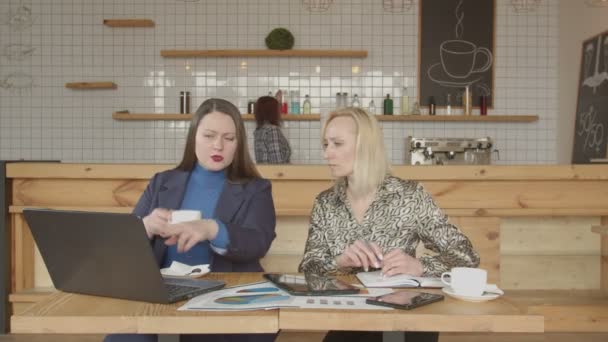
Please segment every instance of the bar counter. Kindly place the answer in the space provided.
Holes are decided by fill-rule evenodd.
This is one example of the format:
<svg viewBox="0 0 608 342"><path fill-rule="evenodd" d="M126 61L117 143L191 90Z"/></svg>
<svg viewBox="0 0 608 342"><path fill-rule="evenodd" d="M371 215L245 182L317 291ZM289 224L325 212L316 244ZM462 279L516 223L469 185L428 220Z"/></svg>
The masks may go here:
<svg viewBox="0 0 608 342"><path fill-rule="evenodd" d="M506 290L532 291L520 305L545 315L545 331L607 331L608 323L605 295L608 290L608 239L602 227L608 224L608 165L551 165L511 166L393 166L393 175L421 182L454 223L469 237L481 256L481 267L488 270L489 280ZM30 207L116 212L130 212L154 173L170 168L174 165L122 164L8 163L6 167L11 245L10 301L13 312L18 313L52 294L52 284L22 215L23 208ZM263 176L271 180L277 215L277 237L263 263L268 272L294 272L301 258L308 229L308 218L315 195L331 186L332 181L328 168L321 165L263 165L258 167ZM566 302L559 299L564 290L578 290L573 298L583 298ZM419 247L419 253L429 252ZM567 312L577 312L575 318Z"/></svg>

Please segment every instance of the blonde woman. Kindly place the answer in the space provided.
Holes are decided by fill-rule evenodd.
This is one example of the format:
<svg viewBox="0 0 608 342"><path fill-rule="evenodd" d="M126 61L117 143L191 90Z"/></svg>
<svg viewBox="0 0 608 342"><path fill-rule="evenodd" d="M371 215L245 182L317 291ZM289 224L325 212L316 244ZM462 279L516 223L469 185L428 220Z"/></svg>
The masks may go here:
<svg viewBox="0 0 608 342"><path fill-rule="evenodd" d="M385 153L382 132L375 118L360 108L345 108L330 114L322 132L323 156L337 181L333 187L319 194L315 200L311 216L308 238L303 259L299 267L300 272L320 274L351 274L372 268L381 269L385 276L407 274L417 276L437 276L455 266L478 267L479 257L469 240L458 228L451 224L426 191L417 182L404 180L390 175L390 167ZM324 341L382 341L382 332L356 332L330 331ZM438 333L407 333L407 341L437 341ZM415 251L419 242L423 242L426 247L437 255L417 258Z"/></svg>

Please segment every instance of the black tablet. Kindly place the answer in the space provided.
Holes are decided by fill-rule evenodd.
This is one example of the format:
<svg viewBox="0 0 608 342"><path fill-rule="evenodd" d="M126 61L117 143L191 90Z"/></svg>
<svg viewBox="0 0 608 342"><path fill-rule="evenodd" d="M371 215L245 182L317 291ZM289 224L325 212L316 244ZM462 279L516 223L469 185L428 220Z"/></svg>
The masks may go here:
<svg viewBox="0 0 608 342"><path fill-rule="evenodd" d="M278 287L293 295L300 296L317 296L340 295L356 294L359 293L359 289L334 277L308 274L307 275L295 274L276 274L268 273L263 276Z"/></svg>
<svg viewBox="0 0 608 342"><path fill-rule="evenodd" d="M370 298L365 301L368 304L391 307L404 310L408 310L445 299L443 295L422 292L410 291L397 291L392 293L374 298Z"/></svg>

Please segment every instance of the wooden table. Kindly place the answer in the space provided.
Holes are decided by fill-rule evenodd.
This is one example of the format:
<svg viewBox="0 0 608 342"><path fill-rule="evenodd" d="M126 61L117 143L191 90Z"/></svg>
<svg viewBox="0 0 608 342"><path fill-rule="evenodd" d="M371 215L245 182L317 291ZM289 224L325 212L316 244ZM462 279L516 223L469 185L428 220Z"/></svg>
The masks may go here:
<svg viewBox="0 0 608 342"><path fill-rule="evenodd" d="M11 317L11 332L19 333L73 334L94 333L271 333L280 330L357 330L380 331L429 331L452 332L527 332L544 333L544 317L540 314L529 314L514 301L510 300L508 294L496 300L484 303L469 303L446 297L445 301L418 308L412 311L390 310L375 311L359 310L287 309L267 311L219 312L183 312L175 310L184 303L164 305L58 292L21 313ZM228 274L208 274L208 278L225 280L228 286L262 280L260 273Z"/></svg>
<svg viewBox="0 0 608 342"><path fill-rule="evenodd" d="M105 333L165 333L169 334L184 333L273 333L278 331L278 311L204 312L186 312L177 310L184 302L167 305L58 292L41 301L19 314L11 316L11 333L78 334ZM217 273L204 276L208 279L222 279L229 286L263 280L261 273L223 274Z"/></svg>
<svg viewBox="0 0 608 342"><path fill-rule="evenodd" d="M444 301L417 308L411 311L398 310L382 311L354 310L323 310L301 309L280 309L279 314L279 327L283 330L308 330L312 331L326 330L395 331L428 331L451 332L544 332L544 317L540 314L528 314L525 310L510 302L508 295L501 298L483 303L474 303L457 300L446 296ZM441 293L441 291L424 289L425 292Z"/></svg>

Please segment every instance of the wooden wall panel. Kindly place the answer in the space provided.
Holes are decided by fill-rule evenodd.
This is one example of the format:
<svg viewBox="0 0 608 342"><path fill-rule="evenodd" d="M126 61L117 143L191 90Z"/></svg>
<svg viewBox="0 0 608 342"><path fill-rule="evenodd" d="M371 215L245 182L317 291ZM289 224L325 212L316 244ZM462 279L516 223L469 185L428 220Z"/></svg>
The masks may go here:
<svg viewBox="0 0 608 342"><path fill-rule="evenodd" d="M302 258L302 255L288 254L283 255L279 254L269 254L261 260L261 263L266 272L275 272L279 273L283 272L288 273L292 273L297 272L298 266Z"/></svg>
<svg viewBox="0 0 608 342"><path fill-rule="evenodd" d="M608 234L604 234L600 236L601 242L601 273L600 288L608 294ZM608 225L608 216L601 217L601 225Z"/></svg>
<svg viewBox="0 0 608 342"><path fill-rule="evenodd" d="M315 198L319 193L331 187L333 183L330 181L299 181L277 180L273 180L272 184L274 205L278 209L304 209L308 213L310 212Z"/></svg>
<svg viewBox="0 0 608 342"><path fill-rule="evenodd" d="M276 233L277 235L270 248L269 254L289 254L302 255L304 251L306 241L308 233L309 218L303 216L301 217L278 217L277 220Z"/></svg>
<svg viewBox="0 0 608 342"><path fill-rule="evenodd" d="M537 218L504 218L501 227L501 250L502 262L501 277L504 288L521 289L580 289L599 288L600 237L590 231L590 227L599 223L599 219L592 217L539 217Z"/></svg>
<svg viewBox="0 0 608 342"><path fill-rule="evenodd" d="M502 210L515 209L533 210L538 209L552 209L555 214L560 214L557 210L562 209L572 211L579 209L589 210L596 209L601 211L607 209L604 203L608 203L608 182L592 181L583 182L569 181L548 181L544 182L534 181L505 181L501 182L479 181L460 181L456 182L442 181L423 181L424 188L430 192L438 205L445 209L498 209ZM273 185L273 193L276 207L282 209L299 209L310 210L315 197L318 193L331 186L331 182L323 181L284 181L274 180Z"/></svg>
<svg viewBox="0 0 608 342"><path fill-rule="evenodd" d="M147 185L148 180L98 180L76 179L22 179L14 180L12 201L12 205L55 206L134 206Z"/></svg>
<svg viewBox="0 0 608 342"><path fill-rule="evenodd" d="M12 292L20 291L34 286L34 266L35 262L34 257L34 244L32 236L28 226L21 214L17 214L15 215L11 215L12 225L12 271L11 288Z"/></svg>
<svg viewBox="0 0 608 342"><path fill-rule="evenodd" d="M519 208L523 209L546 208L566 209L579 208L591 209L596 208L605 208L608 201L608 182L592 181L583 182L571 181L503 181L499 182L493 181L432 181L423 183L424 187L430 192L439 206L443 208Z"/></svg>
<svg viewBox="0 0 608 342"><path fill-rule="evenodd" d="M504 219L501 228L502 241L501 246L501 254L507 255L600 255L600 236L591 232L590 227L599 224L599 217L566 217L560 218L540 217L538 218L512 218Z"/></svg>
<svg viewBox="0 0 608 342"><path fill-rule="evenodd" d="M600 284L600 277L599 273L600 263L598 256L567 256L555 255L551 256L521 255L501 255L501 284L503 289L598 289Z"/></svg>
<svg viewBox="0 0 608 342"><path fill-rule="evenodd" d="M309 218L304 216L299 217L279 217L277 220L277 235L266 257L262 259L262 265L267 272L297 272L297 268L302 258L308 233L308 226Z"/></svg>
<svg viewBox="0 0 608 342"><path fill-rule="evenodd" d="M505 181L501 182L464 181L458 182L430 181L422 184L432 194L438 205L445 209L530 209L547 208L572 210L577 208L588 209L605 209L604 203L608 202L608 182L591 181L583 182L566 181L558 182ZM88 206L109 207L113 206L126 207L134 206L147 184L148 180L114 180L110 179L96 180L76 179L20 179L14 180L12 205L57 206ZM286 180L274 180L273 185L273 194L276 209L299 209L310 211L316 195L331 186L331 181L316 180L308 181Z"/></svg>
<svg viewBox="0 0 608 342"><path fill-rule="evenodd" d="M394 174L399 177L417 180L495 180L499 181L512 180L536 180L540 181L553 180L608 180L608 175L605 165L467 165L422 166L394 165L392 169ZM103 164L39 163L7 163L7 178L55 178L76 179L80 178L97 179L150 179L154 173L174 168L175 164ZM326 180L331 179L329 168L324 165L257 165L259 170L263 177L270 179Z"/></svg>

